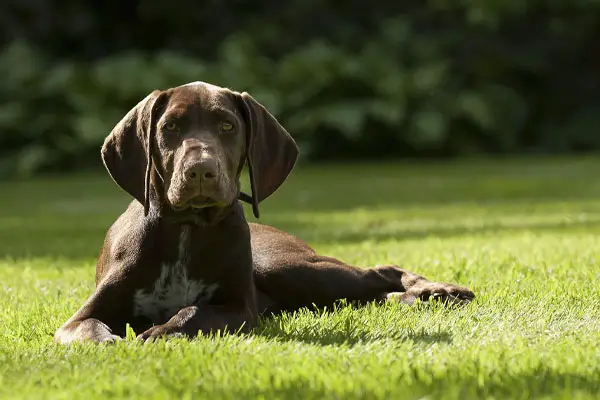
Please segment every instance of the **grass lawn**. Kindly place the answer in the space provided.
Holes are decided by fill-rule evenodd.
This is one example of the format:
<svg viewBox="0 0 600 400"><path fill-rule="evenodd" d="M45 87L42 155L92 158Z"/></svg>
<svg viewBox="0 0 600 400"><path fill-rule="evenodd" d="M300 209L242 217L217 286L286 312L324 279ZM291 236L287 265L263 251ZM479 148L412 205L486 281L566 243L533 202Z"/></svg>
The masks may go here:
<svg viewBox="0 0 600 400"><path fill-rule="evenodd" d="M254 398L376 399L599 398L600 392L600 160L564 159L459 162L443 165L386 164L319 166L297 169L281 190L263 204L261 221L298 234L320 251L359 265L394 263L435 279L469 286L478 296L475 302L463 309L445 309L436 305L415 307L394 304L313 312L308 310L265 321L251 335L179 340L142 345L132 340L110 346L79 345L68 348L52 344L52 335L93 290L95 259L107 228L130 201L105 174L52 178L0 185L0 398L19 399L103 398L112 397L237 399Z"/></svg>

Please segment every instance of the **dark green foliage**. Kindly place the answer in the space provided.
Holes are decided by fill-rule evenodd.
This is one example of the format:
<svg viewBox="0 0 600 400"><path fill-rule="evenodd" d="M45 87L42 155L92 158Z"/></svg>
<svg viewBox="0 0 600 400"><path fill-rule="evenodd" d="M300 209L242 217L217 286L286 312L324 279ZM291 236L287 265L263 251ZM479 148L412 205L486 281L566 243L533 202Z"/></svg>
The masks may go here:
<svg viewBox="0 0 600 400"><path fill-rule="evenodd" d="M322 2L297 0L288 2L258 1L186 3L186 8L175 7L173 2L134 2L132 6L119 5L99 11L74 2L60 20L49 18L60 10L32 1L32 13L49 12L21 32L15 28L26 23L17 6L3 6L14 21L1 29L5 47L0 56L0 71L4 78L0 83L0 174L8 175L100 165L98 150L103 139L126 111L150 91L199 79L249 92L266 105L299 141L304 159L391 157L445 157L477 154L600 150L600 1L573 2L497 0L458 3L447 0L380 2L365 8L365 2L349 1L340 6L331 1Z"/></svg>

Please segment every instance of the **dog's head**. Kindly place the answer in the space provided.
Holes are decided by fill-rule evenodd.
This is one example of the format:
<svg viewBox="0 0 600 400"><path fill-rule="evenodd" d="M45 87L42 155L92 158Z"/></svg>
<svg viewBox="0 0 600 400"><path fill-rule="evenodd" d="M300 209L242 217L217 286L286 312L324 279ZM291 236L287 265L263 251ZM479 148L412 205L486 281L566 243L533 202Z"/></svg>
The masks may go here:
<svg viewBox="0 0 600 400"><path fill-rule="evenodd" d="M265 108L246 92L241 93L202 82L196 82L162 91L158 90L151 93L126 114L105 140L101 153L104 164L114 181L124 190L144 205L146 215L150 206L151 190L155 191L159 202L177 213L193 213L208 207L226 207L235 202L240 194L240 175L245 163L248 165L252 194L243 196L252 203L254 215L259 218L258 204L272 194L285 180L295 165L298 155L298 147L291 136Z"/></svg>

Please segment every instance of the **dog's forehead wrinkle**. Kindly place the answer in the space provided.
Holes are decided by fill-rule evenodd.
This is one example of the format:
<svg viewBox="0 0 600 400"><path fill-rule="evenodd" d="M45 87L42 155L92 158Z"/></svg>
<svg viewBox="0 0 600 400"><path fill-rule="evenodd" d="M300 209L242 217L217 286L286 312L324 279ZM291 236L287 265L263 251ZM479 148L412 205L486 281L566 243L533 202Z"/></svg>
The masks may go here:
<svg viewBox="0 0 600 400"><path fill-rule="evenodd" d="M171 104L170 104L168 108L166 110L164 114L165 119L166 118L180 118L184 116L188 113L188 107L185 103L179 102L175 103L175 102Z"/></svg>
<svg viewBox="0 0 600 400"><path fill-rule="evenodd" d="M199 117L207 112L219 114L237 116L237 110L229 105L226 98L221 96L209 96L197 95L199 96L181 98L179 97L174 97L166 110L164 114L164 118L183 118L185 117L193 119Z"/></svg>

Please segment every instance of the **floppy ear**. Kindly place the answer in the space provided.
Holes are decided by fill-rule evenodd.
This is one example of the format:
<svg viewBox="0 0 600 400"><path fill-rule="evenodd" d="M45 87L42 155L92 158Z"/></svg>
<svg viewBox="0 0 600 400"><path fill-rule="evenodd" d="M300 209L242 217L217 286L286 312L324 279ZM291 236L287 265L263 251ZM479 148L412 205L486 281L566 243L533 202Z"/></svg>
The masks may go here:
<svg viewBox="0 0 600 400"><path fill-rule="evenodd" d="M144 205L145 215L147 215L149 208L150 174L153 166L152 157L152 150L157 120L157 112L164 92L155 90L141 101L123 117L106 138L102 147L101 154L103 162L113 180L125 191Z"/></svg>
<svg viewBox="0 0 600 400"><path fill-rule="evenodd" d="M242 105L242 112L246 127L246 157L249 169L250 181L252 193L252 205L255 218L259 217L258 204L268 197L280 187L291 172L297 160L299 152L297 144L287 131L282 127L273 115L268 112L264 106L259 103L247 92L242 92L240 96ZM249 196L242 194L242 198Z"/></svg>

